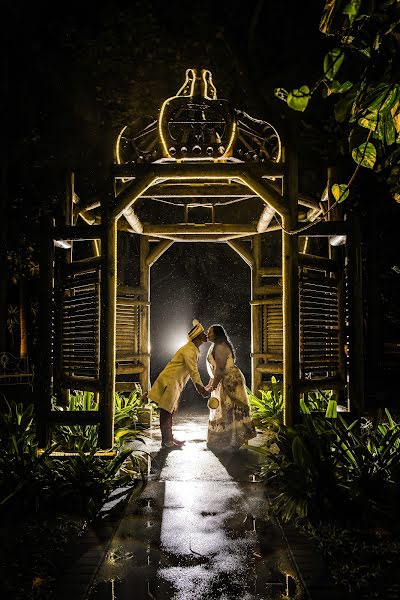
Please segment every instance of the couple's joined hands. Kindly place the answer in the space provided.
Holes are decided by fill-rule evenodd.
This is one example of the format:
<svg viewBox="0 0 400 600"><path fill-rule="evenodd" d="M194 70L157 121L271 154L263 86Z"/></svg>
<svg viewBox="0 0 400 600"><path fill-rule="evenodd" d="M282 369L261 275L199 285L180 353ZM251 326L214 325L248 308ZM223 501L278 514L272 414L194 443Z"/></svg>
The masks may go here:
<svg viewBox="0 0 400 600"><path fill-rule="evenodd" d="M204 398L209 398L210 396L210 392L207 388L208 386L206 387L198 385L197 384L196 388L199 394Z"/></svg>
<svg viewBox="0 0 400 600"><path fill-rule="evenodd" d="M209 394L210 392L210 395L213 390L213 380L211 377L208 383L205 387L205 389Z"/></svg>

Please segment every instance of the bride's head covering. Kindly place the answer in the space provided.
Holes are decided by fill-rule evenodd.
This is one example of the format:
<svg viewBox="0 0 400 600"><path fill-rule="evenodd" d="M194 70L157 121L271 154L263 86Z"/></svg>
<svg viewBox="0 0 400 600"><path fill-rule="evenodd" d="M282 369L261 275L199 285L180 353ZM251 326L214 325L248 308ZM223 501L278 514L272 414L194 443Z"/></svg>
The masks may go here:
<svg viewBox="0 0 400 600"><path fill-rule="evenodd" d="M194 319L192 323L193 325L192 329L188 332L188 337L190 341L193 341L196 337L202 333L204 333L204 329L202 325L200 324L198 320Z"/></svg>

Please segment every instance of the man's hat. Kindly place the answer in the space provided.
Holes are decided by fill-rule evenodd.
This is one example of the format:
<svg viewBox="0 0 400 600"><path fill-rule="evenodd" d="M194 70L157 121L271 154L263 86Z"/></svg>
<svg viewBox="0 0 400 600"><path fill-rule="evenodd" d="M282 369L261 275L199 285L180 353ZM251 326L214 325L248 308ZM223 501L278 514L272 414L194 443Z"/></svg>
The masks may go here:
<svg viewBox="0 0 400 600"><path fill-rule="evenodd" d="M199 321L195 319L191 322L193 323L193 327L188 333L188 337L190 341L194 340L197 336L204 332L204 328L203 327L199 322Z"/></svg>

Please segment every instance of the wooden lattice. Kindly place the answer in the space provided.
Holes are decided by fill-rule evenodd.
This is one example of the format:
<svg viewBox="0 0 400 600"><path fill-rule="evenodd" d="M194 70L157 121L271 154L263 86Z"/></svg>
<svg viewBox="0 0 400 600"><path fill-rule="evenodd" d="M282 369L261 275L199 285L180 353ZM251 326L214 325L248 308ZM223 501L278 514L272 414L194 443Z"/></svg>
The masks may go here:
<svg viewBox="0 0 400 600"><path fill-rule="evenodd" d="M262 317L261 330L263 332L262 339L262 353L280 356L283 357L283 322L282 303L277 304L269 304L261 306L261 319Z"/></svg>
<svg viewBox="0 0 400 600"><path fill-rule="evenodd" d="M339 310L338 283L335 276L327 277L323 271L308 271L304 269L300 273L300 359L301 377L305 379L317 377L336 377L339 373L340 358L339 349Z"/></svg>
<svg viewBox="0 0 400 600"><path fill-rule="evenodd" d="M99 375L99 343L100 281L98 269L89 272L74 274L67 276L64 285L64 294L62 310L61 362L63 375L69 377L79 376L98 379Z"/></svg>
<svg viewBox="0 0 400 600"><path fill-rule="evenodd" d="M116 356L117 362L121 361L126 362L137 362L140 349L140 307L134 299L123 297L117 297L116 325Z"/></svg>

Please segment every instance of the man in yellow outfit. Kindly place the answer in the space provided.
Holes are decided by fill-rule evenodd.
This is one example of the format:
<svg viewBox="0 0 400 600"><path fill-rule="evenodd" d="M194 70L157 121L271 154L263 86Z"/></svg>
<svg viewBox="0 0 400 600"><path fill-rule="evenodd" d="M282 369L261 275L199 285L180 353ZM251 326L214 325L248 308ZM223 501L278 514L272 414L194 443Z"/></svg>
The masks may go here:
<svg viewBox="0 0 400 600"><path fill-rule="evenodd" d="M160 426L162 438L162 447L172 449L181 447L185 442L177 440L173 437L172 426L173 414L177 411L181 394L189 378L190 377L198 393L206 398L210 396L206 390L202 382L198 369L198 361L200 353L199 349L200 345L207 341L207 337L203 327L197 320L193 320L193 327L188 334L189 341L179 349L157 378L151 388L148 394L149 399L157 404L160 409Z"/></svg>

